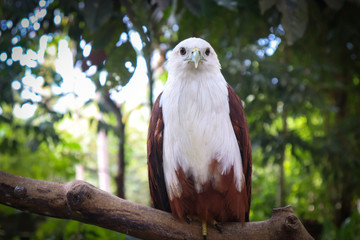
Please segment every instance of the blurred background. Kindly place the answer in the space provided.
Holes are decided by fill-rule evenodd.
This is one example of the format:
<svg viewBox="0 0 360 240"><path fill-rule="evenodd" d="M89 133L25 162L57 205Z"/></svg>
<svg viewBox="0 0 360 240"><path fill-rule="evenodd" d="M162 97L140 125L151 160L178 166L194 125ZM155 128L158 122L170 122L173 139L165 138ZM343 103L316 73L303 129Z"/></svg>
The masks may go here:
<svg viewBox="0 0 360 240"><path fill-rule="evenodd" d="M178 42L192 36L204 38L214 47L222 66L222 73L243 101L248 121L253 153L253 188L250 221L260 221L271 217L273 208L290 204L311 234L317 239L357 239L360 235L360 43L359 0L159 0L138 1L134 0L87 0L83 1L63 0L0 0L0 169L10 173L43 180L64 182L81 179L128 200L145 205L150 205L147 176L146 153L147 128L153 102L162 90L167 78L166 61L167 55ZM0 239L131 239L131 237L74 221L51 218L31 214L0 205Z"/></svg>

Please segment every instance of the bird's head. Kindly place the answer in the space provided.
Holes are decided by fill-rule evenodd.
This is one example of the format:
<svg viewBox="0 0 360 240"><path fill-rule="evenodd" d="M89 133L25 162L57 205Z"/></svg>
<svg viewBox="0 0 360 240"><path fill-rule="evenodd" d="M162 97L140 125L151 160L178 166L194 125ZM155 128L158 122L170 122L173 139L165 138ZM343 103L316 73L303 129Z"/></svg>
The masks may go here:
<svg viewBox="0 0 360 240"><path fill-rule="evenodd" d="M168 62L169 72L172 68L175 69L190 69L198 71L202 71L212 69L220 69L220 64L216 54L214 50L208 42L202 39L198 38L189 38L180 42L173 50L169 57Z"/></svg>

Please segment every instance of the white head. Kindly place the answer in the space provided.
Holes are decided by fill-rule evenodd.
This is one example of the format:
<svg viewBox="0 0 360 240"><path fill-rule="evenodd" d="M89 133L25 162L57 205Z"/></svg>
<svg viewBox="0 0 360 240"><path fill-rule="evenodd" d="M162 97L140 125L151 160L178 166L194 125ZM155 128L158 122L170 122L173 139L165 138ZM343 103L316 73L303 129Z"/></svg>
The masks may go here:
<svg viewBox="0 0 360 240"><path fill-rule="evenodd" d="M182 70L189 71L195 71L199 72L213 70L220 70L221 66L214 50L209 43L204 40L200 38L188 38L179 43L173 50L169 57L168 62L168 68L169 72Z"/></svg>

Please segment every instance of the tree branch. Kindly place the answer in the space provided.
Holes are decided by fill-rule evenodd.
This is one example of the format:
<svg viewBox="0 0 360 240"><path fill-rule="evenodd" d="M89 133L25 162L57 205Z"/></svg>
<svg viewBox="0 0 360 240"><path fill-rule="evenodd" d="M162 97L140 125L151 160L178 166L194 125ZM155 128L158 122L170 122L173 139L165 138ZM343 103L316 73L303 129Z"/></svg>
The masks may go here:
<svg viewBox="0 0 360 240"><path fill-rule="evenodd" d="M91 224L144 239L202 239L200 223L196 222L189 224L174 219L171 214L124 200L97 188L83 181L73 181L66 183L49 182L13 175L0 170L0 203L19 209L39 214L58 218L73 219L85 223ZM290 239L303 240L312 238L292 210L291 205L283 208L274 209L272 217L264 221L246 223L243 227L241 223L221 223L222 233L209 226L208 233L208 239L212 240L225 239L238 239L240 235L242 239L262 239L266 240L279 239Z"/></svg>

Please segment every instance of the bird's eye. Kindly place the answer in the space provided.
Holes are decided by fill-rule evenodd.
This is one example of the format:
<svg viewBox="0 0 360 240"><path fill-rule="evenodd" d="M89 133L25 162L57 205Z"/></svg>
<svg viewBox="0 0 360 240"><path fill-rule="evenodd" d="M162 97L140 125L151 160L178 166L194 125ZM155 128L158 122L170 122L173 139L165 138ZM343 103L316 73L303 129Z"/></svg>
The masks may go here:
<svg viewBox="0 0 360 240"><path fill-rule="evenodd" d="M186 51L184 47L181 47L180 49L180 53L181 55L185 55L186 53Z"/></svg>
<svg viewBox="0 0 360 240"><path fill-rule="evenodd" d="M210 48L207 48L205 51L205 53L208 57L210 53Z"/></svg>

